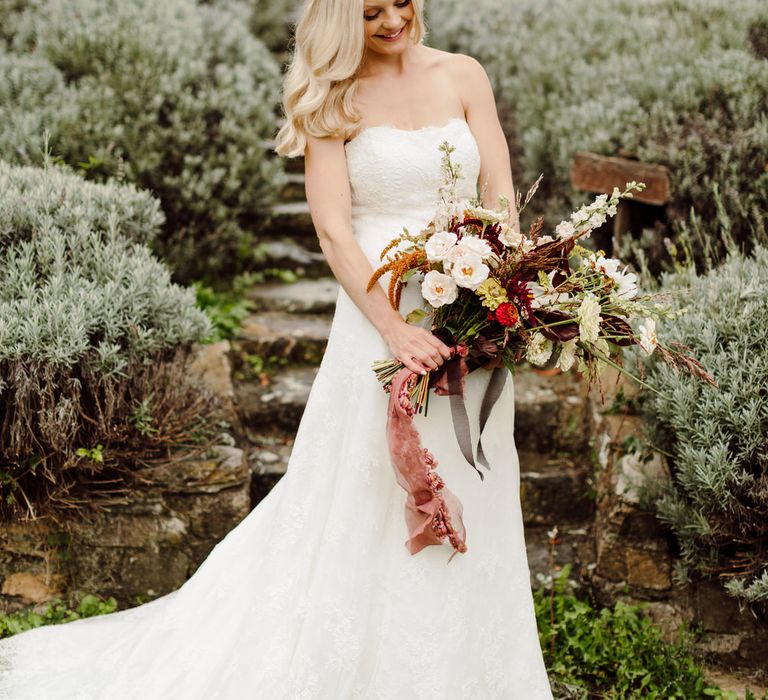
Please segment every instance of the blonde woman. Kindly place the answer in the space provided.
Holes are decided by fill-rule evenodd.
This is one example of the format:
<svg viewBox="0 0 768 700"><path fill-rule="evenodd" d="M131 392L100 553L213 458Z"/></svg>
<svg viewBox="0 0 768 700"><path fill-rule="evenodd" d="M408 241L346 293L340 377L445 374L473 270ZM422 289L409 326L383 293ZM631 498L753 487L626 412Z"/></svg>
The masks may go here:
<svg viewBox="0 0 768 700"><path fill-rule="evenodd" d="M306 0L297 25L295 50L284 88L285 124L278 136L278 153L305 157L307 198L322 249L341 287L330 338L300 426L286 475L258 506L213 551L192 578L176 592L131 610L26 633L0 644L0 699L262 700L550 700L551 695L536 630L520 507L518 461L513 438L513 386L508 378L482 432L490 469L482 482L464 459L456 439L447 397L432 397L427 416L415 416L424 443L435 455L442 476L463 505L467 550L453 557L447 541L412 552L406 547L405 494L394 478L386 440L387 399L370 368L374 360L395 356L416 372L438 368L450 350L424 328L408 324L390 306L380 285L367 294L366 286L382 246L404 226L417 231L432 217L440 176L440 142L449 141L464 175L458 194L466 201L482 186L486 206L495 206L501 194L514 202L509 156L486 72L474 59L425 47L422 0ZM473 434L477 436L480 405L492 373L479 370L466 377L465 395ZM422 304L417 283L403 293L401 313ZM518 227L516 211L510 210L509 223Z"/></svg>

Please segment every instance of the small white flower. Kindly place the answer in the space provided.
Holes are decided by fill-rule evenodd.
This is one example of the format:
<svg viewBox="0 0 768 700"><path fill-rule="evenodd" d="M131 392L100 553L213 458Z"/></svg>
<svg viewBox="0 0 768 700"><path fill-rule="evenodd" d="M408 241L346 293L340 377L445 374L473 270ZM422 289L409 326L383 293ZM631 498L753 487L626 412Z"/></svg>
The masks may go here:
<svg viewBox="0 0 768 700"><path fill-rule="evenodd" d="M646 318L643 323L640 324L639 329L640 336L639 339L639 345L646 355L650 356L655 349L658 343L656 333L656 321L652 318Z"/></svg>
<svg viewBox="0 0 768 700"><path fill-rule="evenodd" d="M594 212L590 217L588 222L591 228L596 228L602 225L606 220L606 215L601 212Z"/></svg>
<svg viewBox="0 0 768 700"><path fill-rule="evenodd" d="M599 272L610 279L615 283L615 292L617 296L623 299L631 299L637 296L638 290L636 273L628 272L626 267L622 270L620 270L621 261L614 258L607 258L593 253L588 256L588 263L591 268Z"/></svg>
<svg viewBox="0 0 768 700"><path fill-rule="evenodd" d="M436 308L451 303L456 300L458 292L457 286L454 280L449 276L436 270L432 270L425 275L421 285L421 289L422 295L427 302Z"/></svg>
<svg viewBox="0 0 768 700"><path fill-rule="evenodd" d="M576 231L574 226L572 222L568 221L563 221L555 228L555 232L559 238L568 238L573 236Z"/></svg>
<svg viewBox="0 0 768 700"><path fill-rule="evenodd" d="M576 337L563 343L556 365L557 368L564 372L569 371L572 367L576 358L577 346L577 342Z"/></svg>
<svg viewBox="0 0 768 700"><path fill-rule="evenodd" d="M543 286L537 282L529 281L526 284L533 297L530 303L533 309L541 308L546 306L550 306L570 300L570 296L568 293L555 291L553 280L556 271L554 270L547 274L549 282L547 286Z"/></svg>
<svg viewBox="0 0 768 700"><path fill-rule="evenodd" d="M480 256L483 259L489 257L493 251L487 241L473 236L464 236L457 244L457 253L459 250L462 254L469 253Z"/></svg>
<svg viewBox="0 0 768 700"><path fill-rule="evenodd" d="M523 242L523 238L522 234L505 223L502 223L500 227L499 241L504 245L508 247L518 247Z"/></svg>
<svg viewBox="0 0 768 700"><path fill-rule="evenodd" d="M451 250L455 245L457 241L457 235L448 231L438 231L427 239L424 248L427 258L431 262L441 262L445 260Z"/></svg>
<svg viewBox="0 0 768 700"><path fill-rule="evenodd" d="M617 212L617 206L613 204L607 208L606 213L609 216L615 216Z"/></svg>
<svg viewBox="0 0 768 700"><path fill-rule="evenodd" d="M591 292L586 292L578 310L577 315L579 326L579 333L580 339L584 342L593 342L598 339L601 321L600 314L600 304L595 295Z"/></svg>
<svg viewBox="0 0 768 700"><path fill-rule="evenodd" d="M451 274L453 278L459 286L474 290L489 276L489 267L482 262L482 258L478 255L468 252L464 252L457 248L452 252L451 259Z"/></svg>
<svg viewBox="0 0 768 700"><path fill-rule="evenodd" d="M611 196L611 199L615 199L620 197L621 193L621 192L618 187L614 186Z"/></svg>
<svg viewBox="0 0 768 700"><path fill-rule="evenodd" d="M532 364L539 366L543 365L547 362L551 355L553 350L553 345L551 341L546 338L542 333L537 331L532 334L531 342L528 346L526 353L526 360Z"/></svg>

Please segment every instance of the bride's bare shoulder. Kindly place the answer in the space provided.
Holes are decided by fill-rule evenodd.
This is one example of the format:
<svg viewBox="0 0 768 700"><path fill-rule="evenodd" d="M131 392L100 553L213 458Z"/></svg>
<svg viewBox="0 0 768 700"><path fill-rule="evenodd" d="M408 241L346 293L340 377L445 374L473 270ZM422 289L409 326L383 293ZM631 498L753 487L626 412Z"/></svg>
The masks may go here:
<svg viewBox="0 0 768 700"><path fill-rule="evenodd" d="M478 81L485 82L489 79L484 67L477 59L467 54L455 53L425 46L425 51L424 55L429 64L430 68L449 74L452 80L462 93L464 88L470 87Z"/></svg>

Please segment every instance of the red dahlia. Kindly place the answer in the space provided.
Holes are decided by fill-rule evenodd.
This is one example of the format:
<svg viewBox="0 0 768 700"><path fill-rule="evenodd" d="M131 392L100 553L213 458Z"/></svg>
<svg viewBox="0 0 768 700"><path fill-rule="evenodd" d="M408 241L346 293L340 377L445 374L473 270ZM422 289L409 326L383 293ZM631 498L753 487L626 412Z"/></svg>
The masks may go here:
<svg viewBox="0 0 768 700"><path fill-rule="evenodd" d="M519 315L517 309L511 302L504 302L498 306L495 312L496 319L502 326L512 327L519 321Z"/></svg>

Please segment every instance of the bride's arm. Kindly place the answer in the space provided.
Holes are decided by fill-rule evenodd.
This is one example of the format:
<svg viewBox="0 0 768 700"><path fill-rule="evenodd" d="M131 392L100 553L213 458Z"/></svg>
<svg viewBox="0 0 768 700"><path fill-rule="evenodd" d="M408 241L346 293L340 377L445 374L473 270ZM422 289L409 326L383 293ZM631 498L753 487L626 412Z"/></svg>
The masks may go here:
<svg viewBox="0 0 768 700"><path fill-rule="evenodd" d="M473 57L461 54L455 54L453 64L455 77L458 83L467 120L477 142L481 158L480 183L483 205L489 208L499 207L498 196L505 196L509 201L509 225L520 231L519 215L515 205L515 190L512 177L509 149L498 115L492 86L483 66Z"/></svg>
<svg viewBox="0 0 768 700"><path fill-rule="evenodd" d="M413 371L422 373L427 369L434 369L449 357L449 348L426 329L407 324L399 313L392 308L381 286L377 283L370 292L366 292L368 282L373 273L373 268L354 237L351 222L351 197L343 142L341 138L309 138L305 153L305 186L312 219L323 252L334 275L351 299L382 336L394 356Z"/></svg>

